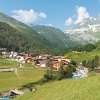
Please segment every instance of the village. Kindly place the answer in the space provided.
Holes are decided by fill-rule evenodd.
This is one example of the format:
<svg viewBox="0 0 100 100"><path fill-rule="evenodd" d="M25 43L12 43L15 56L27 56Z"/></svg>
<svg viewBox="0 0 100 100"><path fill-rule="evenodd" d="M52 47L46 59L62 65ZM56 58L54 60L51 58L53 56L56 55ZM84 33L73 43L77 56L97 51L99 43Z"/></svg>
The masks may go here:
<svg viewBox="0 0 100 100"><path fill-rule="evenodd" d="M23 68L24 68L24 65L27 64L28 64L36 68L37 69L44 69L46 70L52 68L53 70L54 71L59 72L59 69L60 71L62 67L66 67L65 68L70 64L72 60L69 57L65 56L56 56L49 54L38 54L34 53L28 54L24 52L20 52L10 51L6 48L0 48L0 56L1 54L0 59L2 60L4 59L18 62L19 64L20 65L14 68L13 67L11 68L0 68L0 72L13 72L15 73L17 77L19 77L18 73L18 69ZM36 91L36 86L32 86L34 87L27 89L25 87L23 91L23 89L19 89L15 88L8 91L5 91L1 93L1 97L9 96L7 97L18 96L23 95L23 94L28 92L31 91ZM72 79L76 79L86 77L88 77L89 72L88 68L87 68L80 63L77 67L75 65L74 67L76 71L74 72L73 70L73 74L71 78ZM96 69L95 68L96 72L100 72L98 71L100 70ZM47 75L47 79L48 81L48 77ZM65 77L64 75L63 77ZM52 80L51 78L50 80Z"/></svg>
<svg viewBox="0 0 100 100"><path fill-rule="evenodd" d="M27 64L31 65L36 68L39 69L39 68L46 69L50 67L52 67L54 71L58 71L61 67L62 66L66 66L70 63L71 59L65 56L55 56L48 54L27 54L23 52L18 52L10 51L6 48L0 48L0 56L1 54L0 59L3 60L3 59L6 60L4 59L8 60L15 61L19 63L19 64L20 65L15 68L11 67L13 68L0 68L0 72L13 72L17 75L15 76L19 76L16 74L18 74L18 70L19 68L23 68L25 64ZM22 90L16 89L12 89L12 90L6 92L5 90L3 93L1 93L3 97L8 96L22 95L22 94L26 93L27 90L23 90L25 92L22 92ZM32 91L35 90L33 87Z"/></svg>
<svg viewBox="0 0 100 100"><path fill-rule="evenodd" d="M70 63L71 59L65 56L53 56L49 54L36 54L38 55L34 54L27 54L23 52L20 52L22 53L12 51L10 52L5 48L0 48L0 53L3 55L3 59L8 59L18 61L20 63L19 66L19 67L23 67L23 64L28 63L28 64L37 65L37 67L45 68L50 67L52 66L54 70L58 70L61 66L66 66Z"/></svg>
<svg viewBox="0 0 100 100"><path fill-rule="evenodd" d="M0 59L4 59L18 62L19 64L20 65L16 68L0 68L0 72L15 72L16 76L18 76L17 73L18 75L18 70L19 68L23 68L25 64L27 64L31 65L36 68L39 69L39 68L47 70L45 69L47 69L51 67L53 67L51 68L55 71L59 71L59 70L63 65L63 67L67 67L68 65L71 61L71 59L69 57L65 56L55 56L48 54L41 54L35 55L31 54L27 54L23 52L16 52L7 50L7 48L0 48L0 54L3 56L0 56ZM76 68L76 70L73 74L72 78L70 79L76 79L86 77L88 77L88 68L82 67L83 66L74 67ZM9 91L2 93L3 96L9 96L22 95L28 91L30 90L22 90L16 88L14 89L13 89ZM36 87L32 89L32 91L34 90L35 92L36 88Z"/></svg>
<svg viewBox="0 0 100 100"><path fill-rule="evenodd" d="M65 56L55 56L48 54L38 54L30 53L32 54L27 54L23 52L16 52L7 50L7 48L0 48L0 52L3 56L2 60L3 59L7 59L19 62L19 64L18 68L14 68L6 69L2 68L4 69L0 69L0 72L7 71L13 71L17 72L17 69L23 67L24 64L29 64L33 65L33 67L35 66L37 68L41 68L46 69L51 68L55 71L58 71L63 65L63 67L67 67L68 65L71 61L71 59L69 57ZM77 72L73 73L73 78L77 78L86 77L88 76L88 68L84 68L86 67L84 65L83 68L81 63L79 63L76 69L76 71ZM97 68L96 71L98 72ZM75 65L74 67L76 67Z"/></svg>

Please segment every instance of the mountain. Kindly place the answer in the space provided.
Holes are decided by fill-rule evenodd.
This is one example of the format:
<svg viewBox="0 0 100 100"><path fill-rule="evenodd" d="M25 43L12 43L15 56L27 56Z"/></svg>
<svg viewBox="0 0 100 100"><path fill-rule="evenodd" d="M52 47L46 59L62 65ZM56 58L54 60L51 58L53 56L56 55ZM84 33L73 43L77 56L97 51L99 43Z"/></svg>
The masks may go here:
<svg viewBox="0 0 100 100"><path fill-rule="evenodd" d="M61 30L51 26L37 25L30 25L34 31L35 30L37 33L38 31L38 35L39 34L45 38L51 43L53 48L57 48L62 49L68 48L73 46L76 45L75 41L70 40L69 36L66 36L62 30L61 32Z"/></svg>
<svg viewBox="0 0 100 100"><path fill-rule="evenodd" d="M26 47L23 47L22 43L20 46L21 47L21 45L24 49L23 50L24 52L24 50L30 52L33 50L33 51L46 52L44 53L49 52L58 52L60 50L68 48L73 46L77 44L75 41L71 40L70 41L70 37L65 35L64 32L63 32L59 29L49 26L39 25L31 25L29 26L21 22L17 21L17 20L2 13L0 13L0 22L5 22L6 25L6 22L7 24L11 29L11 30L13 29L17 31L17 33L14 32L13 34L16 36L12 38L16 39L17 38L14 38L18 36L15 34L20 33L20 35L22 35L23 39L24 38L24 37L25 35L25 40L24 39L23 40L24 45L26 42L24 42L26 41L26 37L28 38L27 41L27 43L26 45L29 45L27 49L27 46L23 45ZM6 47L7 45L10 42L6 42ZM16 43L12 40L10 41L13 41L14 45ZM18 47L15 46L14 48L17 47L15 48L20 48ZM8 30L4 32L8 33L7 32L7 31L10 31ZM4 26L4 28L6 28L8 27L5 27L5 24ZM1 32L0 34L3 35ZM18 38L22 39L20 37ZM30 42L28 42L28 41L32 41ZM11 33L8 32L9 34ZM2 40L1 42L3 42ZM2 46L4 46L3 44ZM22 49L19 49L21 50L22 50Z"/></svg>
<svg viewBox="0 0 100 100"><path fill-rule="evenodd" d="M72 27L64 31L66 35L67 36L68 36L75 41L79 42L81 44L93 43L99 41L100 39L100 18L91 18L87 19L83 22L79 23Z"/></svg>
<svg viewBox="0 0 100 100"><path fill-rule="evenodd" d="M32 28L25 24L16 20L13 18L6 15L2 13L0 13L0 40L1 38L0 43L0 47L6 47L6 46L10 49L12 50L16 48L19 48L19 46L20 45L21 48L24 48L19 50L23 51L21 50L29 52L34 51L45 52L49 52L50 48L49 46L51 45L48 40L43 37L33 30ZM9 37L7 40L7 36ZM18 39L20 41L17 41ZM18 43L20 44L18 45L17 45ZM8 46L9 43L9 48ZM14 41L15 39L16 41ZM4 44L5 42L5 46ZM13 44L14 44L13 46L12 44ZM16 47L15 45L16 44Z"/></svg>
<svg viewBox="0 0 100 100"><path fill-rule="evenodd" d="M30 35L24 34L14 28L8 24L4 22L0 22L0 47L8 48L10 50L18 51L23 52L21 51L26 52L33 52L33 51L41 53L46 52L50 52L50 49L43 44L42 45L41 41L35 39Z"/></svg>

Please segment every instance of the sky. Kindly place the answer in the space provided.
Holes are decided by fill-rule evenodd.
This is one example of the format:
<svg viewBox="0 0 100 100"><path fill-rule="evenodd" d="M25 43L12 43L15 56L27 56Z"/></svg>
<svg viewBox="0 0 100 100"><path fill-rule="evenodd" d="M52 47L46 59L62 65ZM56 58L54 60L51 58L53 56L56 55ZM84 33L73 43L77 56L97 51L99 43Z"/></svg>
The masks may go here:
<svg viewBox="0 0 100 100"><path fill-rule="evenodd" d="M100 0L0 0L0 12L2 12L20 21L29 25L30 24L37 24L53 26L59 28L63 30L66 29L72 25L75 24L82 22L86 19L89 18L93 18L99 16L100 16Z"/></svg>

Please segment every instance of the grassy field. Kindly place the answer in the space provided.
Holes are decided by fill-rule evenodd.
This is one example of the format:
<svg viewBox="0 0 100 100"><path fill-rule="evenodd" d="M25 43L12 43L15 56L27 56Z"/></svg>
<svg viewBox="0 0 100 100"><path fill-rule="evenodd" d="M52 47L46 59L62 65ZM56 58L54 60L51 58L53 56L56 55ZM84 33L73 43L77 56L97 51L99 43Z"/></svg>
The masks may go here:
<svg viewBox="0 0 100 100"><path fill-rule="evenodd" d="M28 65L26 68L26 66L22 68L18 69L17 74L19 75L17 75L13 72L0 72L0 92L3 91L12 89L18 87L18 88L24 85L29 83L34 82L41 79L43 76L45 72L45 70L33 68L34 66L33 67ZM5 66L6 65L8 65L12 62L8 61L10 62L3 61L2 64L0 62L0 66L1 65L4 65L3 69ZM14 65L15 67L15 64L13 61ZM4 62L6 63L3 63Z"/></svg>
<svg viewBox="0 0 100 100"><path fill-rule="evenodd" d="M67 56L73 60L76 61L80 61L93 59L95 56L99 56L100 58L100 51L91 51L93 52L81 53L77 54L73 52L72 52L65 54Z"/></svg>
<svg viewBox="0 0 100 100"><path fill-rule="evenodd" d="M17 61L7 60L0 60L0 68L10 68L15 67L19 67L19 63Z"/></svg>
<svg viewBox="0 0 100 100"><path fill-rule="evenodd" d="M69 79L64 80L60 81L59 81L48 83L39 87L38 88L36 92L30 92L22 96L20 96L14 99L15 100L100 100L100 75L95 75L97 76L94 76L87 78L73 80Z"/></svg>

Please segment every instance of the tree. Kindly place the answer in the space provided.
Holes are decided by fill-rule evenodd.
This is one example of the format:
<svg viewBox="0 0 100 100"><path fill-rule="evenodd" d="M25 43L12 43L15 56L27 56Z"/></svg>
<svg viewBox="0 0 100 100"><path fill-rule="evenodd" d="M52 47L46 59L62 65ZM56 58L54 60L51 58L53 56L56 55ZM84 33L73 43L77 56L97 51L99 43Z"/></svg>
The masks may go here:
<svg viewBox="0 0 100 100"><path fill-rule="evenodd" d="M73 68L71 66L67 66L64 70L64 78L71 78L73 75Z"/></svg>
<svg viewBox="0 0 100 100"><path fill-rule="evenodd" d="M100 64L99 60L100 62L99 56L95 56L94 61L94 66L97 67L100 65Z"/></svg>
<svg viewBox="0 0 100 100"><path fill-rule="evenodd" d="M77 67L77 63L75 61L71 61L70 64L71 65L74 67Z"/></svg>
<svg viewBox="0 0 100 100"><path fill-rule="evenodd" d="M44 79L45 77L46 81L53 80L54 76L53 78L53 72L54 72L51 66L49 70L48 68L47 71L45 75L44 74Z"/></svg>
<svg viewBox="0 0 100 100"><path fill-rule="evenodd" d="M64 72L64 67L62 65L58 71L57 80L60 80L64 78L65 77Z"/></svg>
<svg viewBox="0 0 100 100"><path fill-rule="evenodd" d="M94 58L91 62L91 69L94 70L95 66L95 60Z"/></svg>
<svg viewBox="0 0 100 100"><path fill-rule="evenodd" d="M90 60L88 61L87 62L87 66L91 71L91 67L92 65L91 60Z"/></svg>
<svg viewBox="0 0 100 100"><path fill-rule="evenodd" d="M87 63L85 59L83 62L82 60L82 66L85 67L87 66Z"/></svg>

